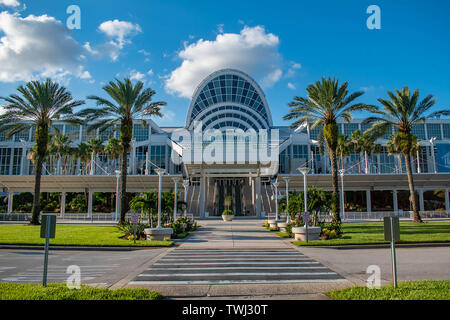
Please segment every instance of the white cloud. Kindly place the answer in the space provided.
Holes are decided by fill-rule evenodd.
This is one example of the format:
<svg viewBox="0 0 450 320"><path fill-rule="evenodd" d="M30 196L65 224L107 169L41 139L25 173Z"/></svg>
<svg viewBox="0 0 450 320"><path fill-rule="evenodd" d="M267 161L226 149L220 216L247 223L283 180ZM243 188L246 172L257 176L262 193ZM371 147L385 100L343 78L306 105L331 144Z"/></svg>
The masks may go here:
<svg viewBox="0 0 450 320"><path fill-rule="evenodd" d="M147 75L152 76L154 73L152 69L150 69L147 73Z"/></svg>
<svg viewBox="0 0 450 320"><path fill-rule="evenodd" d="M38 16L30 15L24 18L17 13L13 14L6 11L0 13L0 33L4 33L0 40L0 81L5 82L28 81L39 78L50 77L60 81L69 79L72 76L84 79L90 78L90 73L84 70L84 63L82 53L82 47L77 41L73 39L71 33L62 22L52 17L46 15Z"/></svg>
<svg viewBox="0 0 450 320"><path fill-rule="evenodd" d="M130 76L130 80L132 80L141 81L145 79L145 75L142 73L135 70L132 70Z"/></svg>
<svg viewBox="0 0 450 320"><path fill-rule="evenodd" d="M104 32L107 36L116 40L121 47L130 41L126 37L142 32L142 30L140 26L127 21L121 21L117 20L103 22L99 27L99 31Z"/></svg>
<svg viewBox="0 0 450 320"><path fill-rule="evenodd" d="M289 89L296 90L296 86L293 84L289 82L287 85Z"/></svg>
<svg viewBox="0 0 450 320"><path fill-rule="evenodd" d="M254 27L249 27L245 26L239 34L230 33L218 34L215 40L211 41L201 39L194 43L187 45L178 55L183 61L180 67L179 67L172 72L166 81L165 88L170 93L189 98L198 84L207 76L216 70L227 68L232 68L240 70L247 73L258 81L265 88L270 87L280 79L282 75L282 59L278 51L279 39L276 35L270 33L266 33L264 27L260 26Z"/></svg>
<svg viewBox="0 0 450 320"><path fill-rule="evenodd" d="M84 48L91 56L98 58L102 58L105 56L109 56L113 61L117 61L122 50L125 46L131 43L130 37L142 32L140 25L126 21L115 20L106 21L100 24L98 30L109 38L109 40L94 47L88 42L85 43ZM148 53L144 50L140 50L139 52L145 55Z"/></svg>
<svg viewBox="0 0 450 320"><path fill-rule="evenodd" d="M16 0L0 0L0 5L2 5L10 7L16 7L20 6L20 2Z"/></svg>

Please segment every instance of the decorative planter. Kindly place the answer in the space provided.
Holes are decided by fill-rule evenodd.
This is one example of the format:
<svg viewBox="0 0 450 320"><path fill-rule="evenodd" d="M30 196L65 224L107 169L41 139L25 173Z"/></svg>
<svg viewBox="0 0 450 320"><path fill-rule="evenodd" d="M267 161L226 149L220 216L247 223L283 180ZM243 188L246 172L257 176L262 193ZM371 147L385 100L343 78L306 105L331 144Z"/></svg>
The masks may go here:
<svg viewBox="0 0 450 320"><path fill-rule="evenodd" d="M292 229L292 233L296 234L295 235L295 240L306 241L306 228L304 227L295 227L293 228ZM308 227L308 241L319 240L319 235L321 231L321 227Z"/></svg>
<svg viewBox="0 0 450 320"><path fill-rule="evenodd" d="M277 225L277 220L268 220L268 222L270 226L270 228L275 228L279 227Z"/></svg>
<svg viewBox="0 0 450 320"><path fill-rule="evenodd" d="M234 219L235 215L222 215L223 222L224 221L232 221Z"/></svg>
<svg viewBox="0 0 450 320"><path fill-rule="evenodd" d="M280 222L278 223L277 224L277 225L280 229L280 231L284 232L286 231L287 223L285 222Z"/></svg>
<svg viewBox="0 0 450 320"><path fill-rule="evenodd" d="M153 237L153 239L158 241L162 241L166 238L171 238L171 236L173 233L173 229L171 228L146 228L148 229L144 229L144 231L147 236L147 240L151 240Z"/></svg>

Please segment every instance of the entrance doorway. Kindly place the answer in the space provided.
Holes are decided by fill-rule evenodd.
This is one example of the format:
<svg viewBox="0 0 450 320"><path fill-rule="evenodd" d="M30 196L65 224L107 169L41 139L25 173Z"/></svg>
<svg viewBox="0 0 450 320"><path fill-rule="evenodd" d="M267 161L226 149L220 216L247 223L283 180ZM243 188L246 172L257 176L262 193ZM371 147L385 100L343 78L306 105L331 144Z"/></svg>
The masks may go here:
<svg viewBox="0 0 450 320"><path fill-rule="evenodd" d="M213 216L221 216L224 210L232 210L236 216L251 216L255 215L255 211L252 199L252 189L250 185L249 178L209 178L207 186L209 186L207 194L206 207L207 211Z"/></svg>

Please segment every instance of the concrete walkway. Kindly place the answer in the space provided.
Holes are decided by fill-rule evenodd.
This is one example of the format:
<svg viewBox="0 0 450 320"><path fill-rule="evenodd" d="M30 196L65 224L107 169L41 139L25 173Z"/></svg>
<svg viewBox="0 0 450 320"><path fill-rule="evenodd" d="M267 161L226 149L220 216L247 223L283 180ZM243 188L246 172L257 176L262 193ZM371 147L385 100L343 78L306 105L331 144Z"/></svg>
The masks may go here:
<svg viewBox="0 0 450 320"><path fill-rule="evenodd" d="M262 220L236 220L232 222L224 222L220 220L204 220L199 222L202 228L188 237L185 241L179 242L179 246L161 255L128 282L128 287L144 287L161 292L164 296L174 299L192 298L201 299L228 299L232 298L247 299L328 299L323 293L335 289L349 287L351 283L334 271L302 253L294 246L262 228Z"/></svg>

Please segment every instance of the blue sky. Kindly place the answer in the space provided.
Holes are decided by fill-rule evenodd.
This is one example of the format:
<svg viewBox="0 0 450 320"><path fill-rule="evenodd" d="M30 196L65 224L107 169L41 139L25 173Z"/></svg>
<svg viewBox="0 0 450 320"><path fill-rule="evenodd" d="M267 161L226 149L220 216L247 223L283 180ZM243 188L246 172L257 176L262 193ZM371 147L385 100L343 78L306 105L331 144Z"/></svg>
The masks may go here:
<svg viewBox="0 0 450 320"><path fill-rule="evenodd" d="M205 75L222 66L241 68L262 84L276 125L289 125L281 119L288 111L287 105L294 95L305 95L307 85L327 75L350 83L350 89L367 91L360 101L377 105L377 98L386 96L387 91L407 85L411 88L419 88L422 97L430 93L438 98L437 106L450 108L450 2L441 0L413 1L399 0L393 1L365 0L273 1L227 0L224 6L223 2L202 0L188 1L98 0L94 1L76 0L0 0L0 72L0 96L10 95L24 81L50 75L62 81L78 100L92 94L102 95L101 87L109 80L130 76L143 80L158 93L154 99L166 101L165 118L155 120L163 126L180 126L184 124L192 90ZM78 5L81 10L81 30L64 30L68 15L65 11L69 5ZM367 7L374 4L381 8L381 30L370 30L366 27Z"/></svg>

